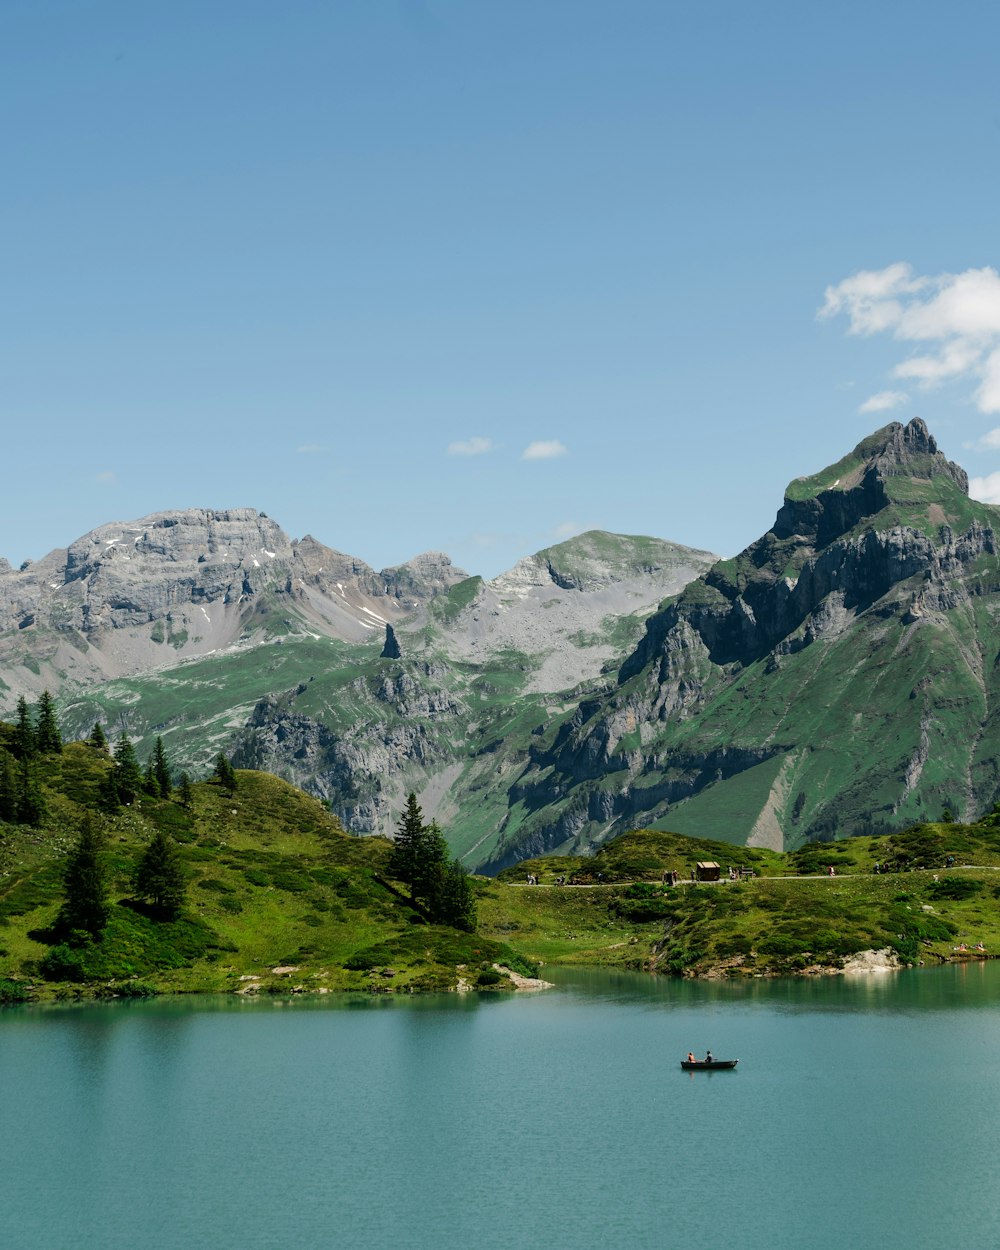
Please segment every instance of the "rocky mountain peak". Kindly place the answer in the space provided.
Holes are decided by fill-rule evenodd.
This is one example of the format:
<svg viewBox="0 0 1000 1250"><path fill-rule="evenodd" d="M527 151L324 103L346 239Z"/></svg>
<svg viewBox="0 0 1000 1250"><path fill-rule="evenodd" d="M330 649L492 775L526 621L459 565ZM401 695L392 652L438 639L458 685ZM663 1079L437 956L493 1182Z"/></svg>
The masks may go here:
<svg viewBox="0 0 1000 1250"><path fill-rule="evenodd" d="M778 539L797 537L813 546L824 547L868 519L902 501L912 505L919 503L928 520L935 514L942 523L955 513L956 496L968 496L968 477L964 469L944 456L923 420L914 417L906 426L894 421L860 442L847 456L814 475L794 479L787 488L772 531ZM903 523L910 518L898 516L895 523Z"/></svg>

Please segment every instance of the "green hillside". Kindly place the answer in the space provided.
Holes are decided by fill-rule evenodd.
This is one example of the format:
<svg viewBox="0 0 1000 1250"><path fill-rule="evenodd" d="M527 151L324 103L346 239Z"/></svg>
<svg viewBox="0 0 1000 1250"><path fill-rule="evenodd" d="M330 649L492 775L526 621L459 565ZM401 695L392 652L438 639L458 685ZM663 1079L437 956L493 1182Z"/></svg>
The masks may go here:
<svg viewBox="0 0 1000 1250"><path fill-rule="evenodd" d="M190 804L147 797L113 812L102 810L98 794L112 763L107 753L79 741L35 765L46 812L38 827L0 822L0 980L35 986L36 996L206 991L427 990L453 988L461 975L474 984L482 973L495 982L490 965L498 960L530 972L504 944L425 921L386 871L390 844L382 839L349 837L320 802L270 775L240 771L233 794L211 781L194 784ZM88 813L99 826L111 905L109 922L100 940L69 948L54 926L62 898L65 860ZM166 923L131 896L134 866L156 830L165 831L176 846L186 882L186 897L179 917ZM11 730L2 726L3 740L11 746Z"/></svg>

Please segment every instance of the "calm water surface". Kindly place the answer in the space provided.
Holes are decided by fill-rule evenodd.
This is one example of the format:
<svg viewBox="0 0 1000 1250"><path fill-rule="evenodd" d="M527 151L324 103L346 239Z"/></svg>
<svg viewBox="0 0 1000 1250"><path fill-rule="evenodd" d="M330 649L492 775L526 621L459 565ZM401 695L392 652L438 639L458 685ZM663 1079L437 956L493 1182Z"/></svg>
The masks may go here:
<svg viewBox="0 0 1000 1250"><path fill-rule="evenodd" d="M646 1247L780 1249L991 1247L1000 1243L1000 967L1000 962L866 979L756 982L746 986L680 983L592 971L559 971L559 988L540 995L276 1003L226 999L10 1010L0 1013L0 1243L8 1250L162 1250L342 1247L410 1249ZM734 1073L683 1074L678 1059L705 1048L742 1061Z"/></svg>

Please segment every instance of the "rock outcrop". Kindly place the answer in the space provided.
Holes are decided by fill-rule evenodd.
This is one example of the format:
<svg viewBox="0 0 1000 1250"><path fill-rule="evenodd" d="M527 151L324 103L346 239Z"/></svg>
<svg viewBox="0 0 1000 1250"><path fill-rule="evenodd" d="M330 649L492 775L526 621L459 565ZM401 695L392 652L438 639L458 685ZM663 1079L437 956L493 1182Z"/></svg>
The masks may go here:
<svg viewBox="0 0 1000 1250"><path fill-rule="evenodd" d="M512 793L532 814L518 824L517 837L498 847L497 864L572 842L583 846L644 822L741 842L756 835L790 847L807 838L888 826L949 808L971 815L993 800L1000 783L996 741L989 741L1000 706L993 613L1000 609L1000 576L993 508L968 500L966 473L943 456L921 420L886 426L825 472L791 482L773 528L734 559L719 562L647 621L644 637L620 669L614 691L584 704L535 747L531 765Z"/></svg>

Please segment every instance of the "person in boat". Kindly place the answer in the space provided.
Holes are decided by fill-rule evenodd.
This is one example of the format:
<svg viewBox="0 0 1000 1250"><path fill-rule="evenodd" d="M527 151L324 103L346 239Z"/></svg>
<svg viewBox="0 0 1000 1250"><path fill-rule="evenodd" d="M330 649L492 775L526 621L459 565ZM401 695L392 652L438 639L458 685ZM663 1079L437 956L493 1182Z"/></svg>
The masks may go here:
<svg viewBox="0 0 1000 1250"><path fill-rule="evenodd" d="M697 1062L693 1052L689 1051L687 1058L687 1062L692 1063Z"/></svg>
<svg viewBox="0 0 1000 1250"><path fill-rule="evenodd" d="M713 1062L713 1057L710 1050L706 1052L706 1057L704 1061L707 1065Z"/></svg>

